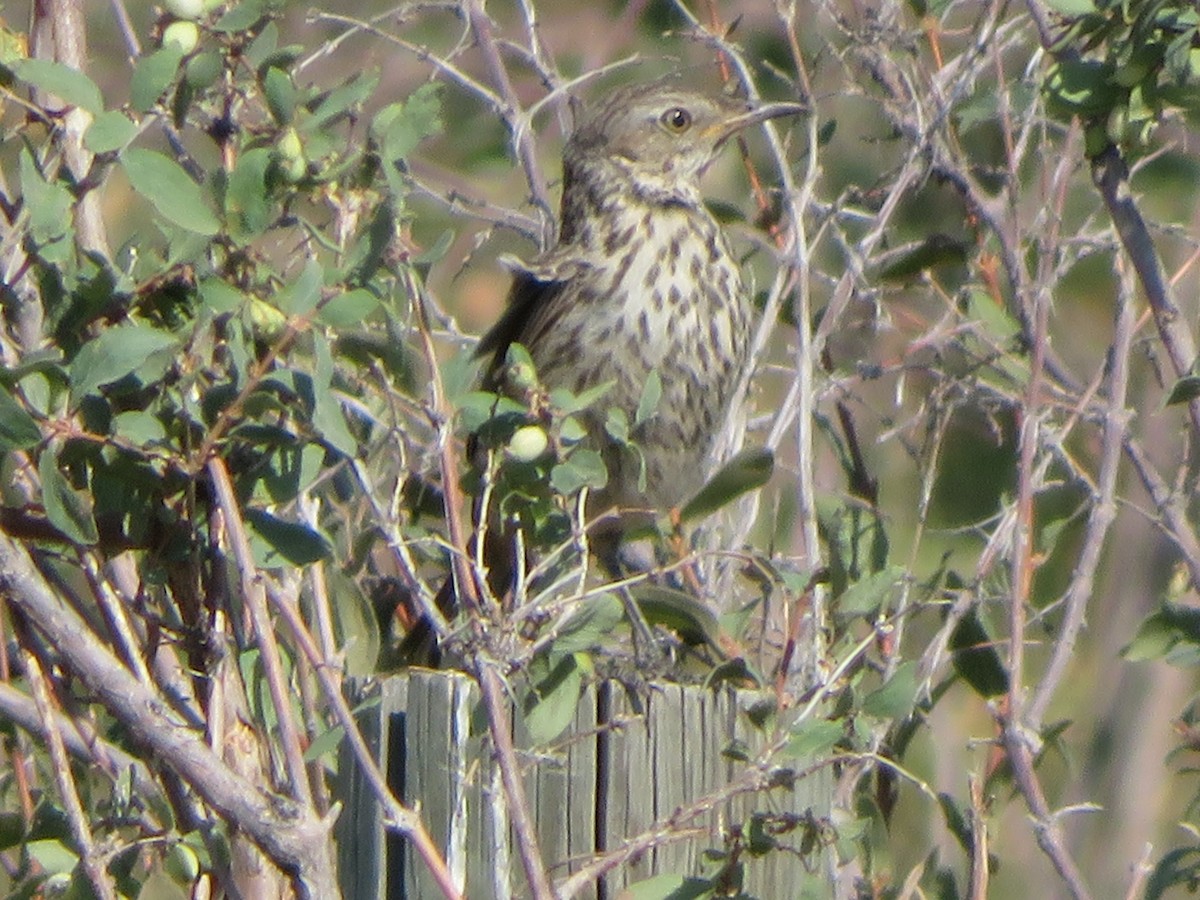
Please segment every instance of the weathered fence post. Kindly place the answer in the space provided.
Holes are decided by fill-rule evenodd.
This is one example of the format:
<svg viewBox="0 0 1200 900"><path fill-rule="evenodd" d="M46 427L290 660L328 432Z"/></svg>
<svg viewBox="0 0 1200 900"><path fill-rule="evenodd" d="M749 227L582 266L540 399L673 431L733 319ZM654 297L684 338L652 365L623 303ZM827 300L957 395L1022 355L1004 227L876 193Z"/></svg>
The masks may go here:
<svg viewBox="0 0 1200 900"><path fill-rule="evenodd" d="M620 685L607 683L587 688L571 726L552 752L526 756L526 785L544 855L555 880L563 879L602 850L612 850L679 810L726 786L740 765L722 753L735 738L751 743L747 720L738 710L762 695L664 683L633 699ZM468 898L526 897L524 878L512 842L505 801L477 708L478 695L470 679L457 673L415 670L374 684L366 690L379 698L361 716L364 733L384 764L392 787L408 803L415 804ZM342 754L338 795L344 806L338 825L339 864L345 900L431 900L441 895L403 842L385 835L378 805L358 773L348 752ZM582 895L592 900L616 897L622 888L656 874L701 875L704 850L723 847L723 838L752 811L767 807L780 812L828 814L828 778L810 775L789 791L773 791L768 805L761 794L719 803L690 825L688 837L658 843L609 874L603 884ZM797 853L775 852L752 862L746 869L746 892L767 899L795 895L788 887L802 881L805 861ZM517 747L528 747L518 727Z"/></svg>

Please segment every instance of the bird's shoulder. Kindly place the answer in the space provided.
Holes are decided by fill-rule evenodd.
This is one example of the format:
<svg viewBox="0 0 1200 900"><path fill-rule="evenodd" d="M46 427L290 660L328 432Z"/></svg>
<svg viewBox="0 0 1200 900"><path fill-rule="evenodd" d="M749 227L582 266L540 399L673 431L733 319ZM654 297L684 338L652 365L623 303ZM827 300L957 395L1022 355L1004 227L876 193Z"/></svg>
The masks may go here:
<svg viewBox="0 0 1200 900"><path fill-rule="evenodd" d="M475 350L476 357L493 356L492 368L503 362L509 346L515 342L522 342L546 305L563 290L564 286L586 276L594 265L574 248L559 245L528 262L512 256L503 256L498 260L512 275L513 280L508 296L506 308L497 321L481 339Z"/></svg>

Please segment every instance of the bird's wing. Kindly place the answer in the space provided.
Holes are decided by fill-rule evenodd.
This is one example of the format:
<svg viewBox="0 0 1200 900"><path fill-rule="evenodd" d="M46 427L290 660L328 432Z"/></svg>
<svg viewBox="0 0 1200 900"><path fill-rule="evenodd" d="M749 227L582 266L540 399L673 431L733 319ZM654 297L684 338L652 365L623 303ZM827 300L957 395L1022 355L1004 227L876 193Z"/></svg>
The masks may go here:
<svg viewBox="0 0 1200 900"><path fill-rule="evenodd" d="M542 328L547 312L553 309L555 297L562 291L565 284L580 274L587 264L568 255L552 251L531 263L526 263L511 257L502 258L501 263L513 273L513 283L509 293L507 308L500 318L481 339L475 351L475 357L492 356L488 369L488 382L503 364L509 347L514 342L528 345L531 336Z"/></svg>

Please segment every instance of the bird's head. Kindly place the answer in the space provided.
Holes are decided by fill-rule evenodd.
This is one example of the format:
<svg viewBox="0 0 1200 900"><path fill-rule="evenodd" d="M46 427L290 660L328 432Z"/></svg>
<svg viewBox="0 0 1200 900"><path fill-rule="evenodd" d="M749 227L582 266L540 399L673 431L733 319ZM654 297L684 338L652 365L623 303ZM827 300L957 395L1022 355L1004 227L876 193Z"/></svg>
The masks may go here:
<svg viewBox="0 0 1200 900"><path fill-rule="evenodd" d="M788 102L758 103L717 94L703 93L680 86L675 79L619 89L594 111L584 117L568 141L563 155L568 169L574 172L599 169L618 170L631 180L634 186L654 195L692 199L698 192L699 179L725 142L740 129L774 118L804 112L804 105Z"/></svg>

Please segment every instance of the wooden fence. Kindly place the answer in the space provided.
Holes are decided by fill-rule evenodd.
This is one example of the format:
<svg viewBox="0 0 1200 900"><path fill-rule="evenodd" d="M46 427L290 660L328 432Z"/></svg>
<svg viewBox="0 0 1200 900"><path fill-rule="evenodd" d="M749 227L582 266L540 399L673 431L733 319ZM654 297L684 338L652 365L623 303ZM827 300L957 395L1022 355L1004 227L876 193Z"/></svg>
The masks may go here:
<svg viewBox="0 0 1200 900"><path fill-rule="evenodd" d="M589 687L577 709L573 726L550 753L526 757L526 784L542 850L557 881L603 850L611 850L727 784L743 766L722 754L735 738L756 745L744 708L764 696L662 683L636 701L618 684ZM362 714L365 735L385 765L390 785L407 803L415 804L467 898L486 900L527 897L528 891L512 838L497 768L491 758L473 683L465 676L444 672L415 671L371 685L380 701ZM431 900L442 896L404 842L384 832L380 809L347 751L343 751L339 797L344 806L338 825L339 864L345 900ZM580 896L593 900L616 900L624 887L657 874L707 874L701 858L705 850L724 848L726 835L753 811L767 809L785 817L829 808L829 782L825 776L811 776L766 794L744 795L721 803L689 824L689 837L658 844L615 870ZM785 849L747 862L745 890L761 900L799 896L788 887L806 881L804 857ZM799 846L803 828L780 838ZM518 730L517 747L528 747Z"/></svg>

